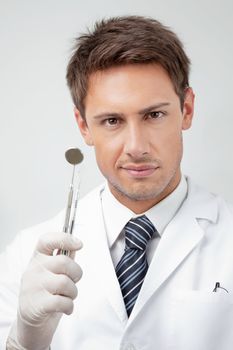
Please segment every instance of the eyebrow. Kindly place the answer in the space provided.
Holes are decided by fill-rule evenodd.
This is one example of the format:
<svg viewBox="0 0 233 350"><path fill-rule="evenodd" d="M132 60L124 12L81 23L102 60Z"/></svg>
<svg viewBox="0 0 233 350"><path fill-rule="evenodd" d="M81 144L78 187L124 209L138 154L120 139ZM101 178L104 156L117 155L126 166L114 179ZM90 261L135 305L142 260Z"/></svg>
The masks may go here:
<svg viewBox="0 0 233 350"><path fill-rule="evenodd" d="M170 103L168 102L163 102L153 105L151 105L138 111L139 116L140 115L143 115L152 111L153 110L158 109L162 107L170 106ZM124 114L123 113L109 112L105 112L97 115L93 116L94 119L99 119L109 117L118 117L122 116L123 118Z"/></svg>
<svg viewBox="0 0 233 350"><path fill-rule="evenodd" d="M142 115L147 113L155 109L159 109L159 108L168 106L171 104L168 102L163 102L153 105L150 106L143 109L138 112L138 114Z"/></svg>

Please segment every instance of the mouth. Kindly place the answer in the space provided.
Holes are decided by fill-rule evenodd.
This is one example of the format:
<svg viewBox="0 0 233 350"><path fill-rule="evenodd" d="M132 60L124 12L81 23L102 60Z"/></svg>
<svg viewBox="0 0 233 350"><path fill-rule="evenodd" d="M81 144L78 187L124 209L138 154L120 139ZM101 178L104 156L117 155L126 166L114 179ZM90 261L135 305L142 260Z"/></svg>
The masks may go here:
<svg viewBox="0 0 233 350"><path fill-rule="evenodd" d="M130 176L135 178L139 178L148 177L152 175L158 168L159 167L154 165L148 164L138 165L132 164L128 164L121 167L121 169L125 171Z"/></svg>

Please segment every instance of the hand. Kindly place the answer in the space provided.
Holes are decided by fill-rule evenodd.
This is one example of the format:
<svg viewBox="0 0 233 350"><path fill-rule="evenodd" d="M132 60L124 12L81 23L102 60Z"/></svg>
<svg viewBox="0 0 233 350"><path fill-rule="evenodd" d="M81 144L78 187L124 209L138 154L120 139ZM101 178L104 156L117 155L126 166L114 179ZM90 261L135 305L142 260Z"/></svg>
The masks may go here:
<svg viewBox="0 0 233 350"><path fill-rule="evenodd" d="M13 331L16 335L19 348L25 348L29 350L43 350L49 348L51 341L60 319L63 313L68 315L72 313L73 309L73 301L77 295L77 288L75 284L79 281L82 275L82 271L78 264L74 260L75 252L82 247L82 243L67 233L54 233L42 236L38 242L36 249L26 271L22 277L19 299L17 322ZM61 255L54 255L55 252L64 249L70 252L69 256Z"/></svg>

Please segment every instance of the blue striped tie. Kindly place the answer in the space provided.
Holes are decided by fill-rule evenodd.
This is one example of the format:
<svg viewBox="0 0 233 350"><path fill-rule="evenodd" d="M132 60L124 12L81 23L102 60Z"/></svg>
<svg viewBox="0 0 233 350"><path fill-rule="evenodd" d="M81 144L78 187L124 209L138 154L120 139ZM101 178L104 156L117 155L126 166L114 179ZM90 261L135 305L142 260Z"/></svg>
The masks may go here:
<svg viewBox="0 0 233 350"><path fill-rule="evenodd" d="M156 230L154 226L148 218L144 215L139 217L131 219L125 226L125 252L116 267L116 274L118 278L122 293L125 304L126 310L129 317L133 308L139 293L148 269L148 265L146 257L146 246L149 241Z"/></svg>

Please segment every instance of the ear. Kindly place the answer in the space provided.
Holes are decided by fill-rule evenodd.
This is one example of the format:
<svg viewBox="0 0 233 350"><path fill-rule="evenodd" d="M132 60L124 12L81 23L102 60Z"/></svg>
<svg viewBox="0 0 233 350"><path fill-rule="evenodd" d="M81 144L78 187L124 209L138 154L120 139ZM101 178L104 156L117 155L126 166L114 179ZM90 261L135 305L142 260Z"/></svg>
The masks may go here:
<svg viewBox="0 0 233 350"><path fill-rule="evenodd" d="M185 95L183 107L183 116L182 125L182 129L185 130L190 128L192 124L192 122L194 111L194 102L195 96L193 91L192 88L188 87L186 90Z"/></svg>
<svg viewBox="0 0 233 350"><path fill-rule="evenodd" d="M80 131L86 144L90 146L94 145L93 144L92 138L87 124L86 121L81 115L80 111L75 107L74 110L75 117Z"/></svg>

